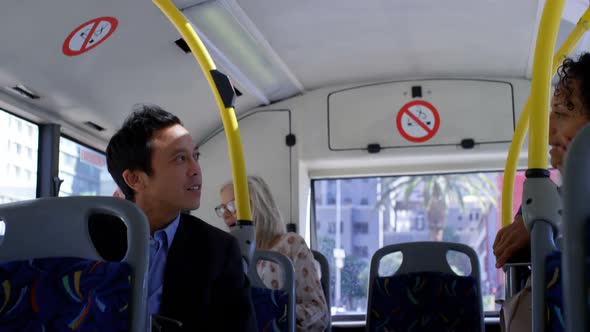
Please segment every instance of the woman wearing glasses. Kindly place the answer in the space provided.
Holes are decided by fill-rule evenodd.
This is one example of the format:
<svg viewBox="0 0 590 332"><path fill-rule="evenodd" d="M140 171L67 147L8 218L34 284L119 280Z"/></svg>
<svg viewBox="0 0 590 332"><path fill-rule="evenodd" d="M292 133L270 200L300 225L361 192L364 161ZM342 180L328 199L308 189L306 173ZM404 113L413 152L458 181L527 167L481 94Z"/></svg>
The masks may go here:
<svg viewBox="0 0 590 332"><path fill-rule="evenodd" d="M262 178L255 176L248 176L248 183L252 215L252 219L256 227L256 248L276 251L289 257L294 265L296 280L296 315L297 331L323 331L328 326L328 310L324 295L311 250L307 246L303 238L295 233L287 233L280 213L268 186ZM217 215L224 220L225 224L231 229L236 226L237 219L233 185L230 181L220 188L221 204L215 208ZM272 262L259 262L257 266L258 274L267 287L275 289L282 288L279 268Z"/></svg>

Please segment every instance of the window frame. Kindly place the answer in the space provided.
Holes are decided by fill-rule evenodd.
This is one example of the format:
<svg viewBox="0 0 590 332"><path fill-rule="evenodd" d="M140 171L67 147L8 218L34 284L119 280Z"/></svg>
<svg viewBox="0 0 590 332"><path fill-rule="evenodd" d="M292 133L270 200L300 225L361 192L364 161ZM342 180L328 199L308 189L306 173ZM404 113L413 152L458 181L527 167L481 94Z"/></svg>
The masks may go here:
<svg viewBox="0 0 590 332"><path fill-rule="evenodd" d="M331 180L361 180L366 184L370 178L398 177L407 176L424 176L445 175L462 174L497 173L504 173L506 169L487 169L485 170L477 170L446 172L437 172L419 173L415 174L411 173L387 174L376 176L364 176L342 177L319 177L310 179L310 186L312 189L312 195L315 194L315 186L316 182ZM311 248L314 250L319 250L318 237L316 223L316 209L314 200L315 196L314 195L310 201L314 206L309 208L309 224L311 235ZM331 315L333 321L350 321L349 317L357 319L366 316L354 314L337 315ZM499 311L484 311L484 317L499 317ZM516 173L526 171L526 168L517 168ZM551 172L555 170L554 168L548 166L548 170ZM425 222L422 222L422 226L425 227ZM332 235L336 232L328 234ZM327 196L327 193L322 193ZM371 257L369 254L369 260Z"/></svg>
<svg viewBox="0 0 590 332"><path fill-rule="evenodd" d="M96 145L76 138L68 134L63 132L63 125L18 108L10 107L12 110L0 106L0 112L4 112L9 116L7 124L7 129L12 130L18 130L20 124L22 131L31 134L37 127L37 151L26 151L25 145L20 147L25 150L22 157L29 159L36 159L36 166L34 173L36 177L35 189L36 195L30 199L45 197L57 197L59 193L57 177L59 176L59 141L62 137L82 146L92 151L106 156L106 151L96 147ZM12 152L17 153L16 146L7 146L7 152ZM11 119L15 118L24 121L16 123ZM13 140L8 143L15 143Z"/></svg>

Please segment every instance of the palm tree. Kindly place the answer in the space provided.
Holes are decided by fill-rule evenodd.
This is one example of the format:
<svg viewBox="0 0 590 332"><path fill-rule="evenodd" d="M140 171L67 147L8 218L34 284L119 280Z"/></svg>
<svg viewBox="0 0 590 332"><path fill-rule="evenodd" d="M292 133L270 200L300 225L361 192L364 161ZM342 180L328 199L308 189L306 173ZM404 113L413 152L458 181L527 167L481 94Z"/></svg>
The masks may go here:
<svg viewBox="0 0 590 332"><path fill-rule="evenodd" d="M482 173L474 173L472 174L452 174L430 175L407 176L383 178L381 198L377 203L378 207L391 206L392 201L403 201L407 204L411 196L421 190L423 195L423 201L427 216L429 232L429 238L434 241L443 241L443 230L445 226L449 207L459 206L463 211L466 196L477 196L477 202L484 212L489 208L490 204L495 206L498 191L495 185Z"/></svg>

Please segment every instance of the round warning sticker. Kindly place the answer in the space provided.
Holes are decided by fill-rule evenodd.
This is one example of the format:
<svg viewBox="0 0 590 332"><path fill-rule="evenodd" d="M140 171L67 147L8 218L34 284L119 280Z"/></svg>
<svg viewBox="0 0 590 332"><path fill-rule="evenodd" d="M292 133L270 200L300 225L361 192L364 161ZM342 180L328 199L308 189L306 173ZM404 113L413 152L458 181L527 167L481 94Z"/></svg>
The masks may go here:
<svg viewBox="0 0 590 332"><path fill-rule="evenodd" d="M80 55L96 47L110 37L118 26L118 22L116 18L112 17L99 17L84 23L70 33L64 42L62 48L64 55L69 56L75 56Z"/></svg>
<svg viewBox="0 0 590 332"><path fill-rule="evenodd" d="M396 125L397 123L397 128L402 137L414 143L421 143L429 140L434 137L438 130L440 125L440 119L437 109L431 104L422 100L415 100L404 105L397 114Z"/></svg>

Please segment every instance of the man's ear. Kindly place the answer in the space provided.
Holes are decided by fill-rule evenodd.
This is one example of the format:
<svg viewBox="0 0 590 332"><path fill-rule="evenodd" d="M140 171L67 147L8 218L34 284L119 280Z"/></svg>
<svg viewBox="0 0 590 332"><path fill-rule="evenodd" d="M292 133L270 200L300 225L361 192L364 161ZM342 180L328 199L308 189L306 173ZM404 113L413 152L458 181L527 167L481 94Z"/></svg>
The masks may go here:
<svg viewBox="0 0 590 332"><path fill-rule="evenodd" d="M122 176L125 182L133 191L137 193L142 191L146 186L146 174L140 170L131 171L127 169L123 172Z"/></svg>

